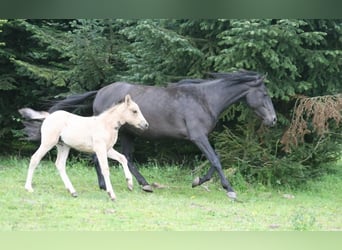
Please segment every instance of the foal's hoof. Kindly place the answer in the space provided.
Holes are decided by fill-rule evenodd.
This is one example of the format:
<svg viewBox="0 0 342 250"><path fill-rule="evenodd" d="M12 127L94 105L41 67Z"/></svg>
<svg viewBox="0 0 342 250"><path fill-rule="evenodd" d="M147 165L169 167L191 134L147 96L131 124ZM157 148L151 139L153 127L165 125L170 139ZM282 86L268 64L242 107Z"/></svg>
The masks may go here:
<svg viewBox="0 0 342 250"><path fill-rule="evenodd" d="M153 192L153 190L151 186L149 185L144 185L143 187L142 185L142 190L146 192Z"/></svg>
<svg viewBox="0 0 342 250"><path fill-rule="evenodd" d="M25 188L27 192L32 193L35 191L31 188Z"/></svg>
<svg viewBox="0 0 342 250"><path fill-rule="evenodd" d="M110 192L107 192L112 202L113 200L113 203L116 199L116 198L115 194L111 194Z"/></svg>
<svg viewBox="0 0 342 250"><path fill-rule="evenodd" d="M192 184L192 188L196 187L200 185L200 179L201 178L197 177L193 180Z"/></svg>
<svg viewBox="0 0 342 250"><path fill-rule="evenodd" d="M227 192L227 195L230 199L235 200L237 199L237 196L235 192Z"/></svg>
<svg viewBox="0 0 342 250"><path fill-rule="evenodd" d="M75 198L79 196L78 195L77 192L73 192L72 194L71 192L71 196Z"/></svg>
<svg viewBox="0 0 342 250"><path fill-rule="evenodd" d="M134 190L133 189L133 184L132 180L128 180L127 178L127 186L130 191Z"/></svg>

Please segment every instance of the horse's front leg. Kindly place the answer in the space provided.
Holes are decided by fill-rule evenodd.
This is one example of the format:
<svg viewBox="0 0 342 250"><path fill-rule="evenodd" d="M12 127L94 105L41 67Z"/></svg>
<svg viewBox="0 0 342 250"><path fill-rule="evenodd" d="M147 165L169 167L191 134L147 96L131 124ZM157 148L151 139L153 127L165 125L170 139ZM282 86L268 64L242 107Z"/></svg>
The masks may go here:
<svg viewBox="0 0 342 250"><path fill-rule="evenodd" d="M223 187L227 192L227 196L232 199L236 199L236 194L229 182L224 175L220 161L214 150L211 146L206 136L203 136L192 139L192 140L205 155L211 164L212 165L207 174L201 178L196 178L193 183L192 186L194 187L203 183L209 180L212 176L215 170L217 170L220 177L221 183Z"/></svg>
<svg viewBox="0 0 342 250"><path fill-rule="evenodd" d="M99 188L103 190L106 190L106 187L103 175L102 174L101 168L96 154L95 153L92 157L95 167L96 173L97 175Z"/></svg>
<svg viewBox="0 0 342 250"><path fill-rule="evenodd" d="M95 152L98 159L101 170L102 175L103 175L106 187L106 190L112 201L113 200L117 199L110 181L110 177L108 161L107 156L107 151L104 143L103 146L99 146L95 147Z"/></svg>
<svg viewBox="0 0 342 250"><path fill-rule="evenodd" d="M116 151L112 148L108 150L108 156L109 158L117 161L122 165L126 179L128 187L129 190L133 190L133 182L132 175L129 169L127 164L127 160L125 156Z"/></svg>
<svg viewBox="0 0 342 250"><path fill-rule="evenodd" d="M134 140L134 138L130 135L126 133L122 133L120 138L121 142L122 152L125 156L128 162L128 167L130 171L135 177L137 181L142 188L144 192L153 192L153 190L151 186L146 180L136 167L133 162Z"/></svg>

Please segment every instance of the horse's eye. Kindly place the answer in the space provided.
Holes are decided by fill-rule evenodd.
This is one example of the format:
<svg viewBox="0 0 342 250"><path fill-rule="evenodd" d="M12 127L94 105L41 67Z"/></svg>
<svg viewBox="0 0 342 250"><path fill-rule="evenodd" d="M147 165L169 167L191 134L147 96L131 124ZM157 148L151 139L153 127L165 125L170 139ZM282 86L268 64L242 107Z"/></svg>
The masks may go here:
<svg viewBox="0 0 342 250"><path fill-rule="evenodd" d="M131 111L134 113L132 114L137 114L139 112L136 110Z"/></svg>

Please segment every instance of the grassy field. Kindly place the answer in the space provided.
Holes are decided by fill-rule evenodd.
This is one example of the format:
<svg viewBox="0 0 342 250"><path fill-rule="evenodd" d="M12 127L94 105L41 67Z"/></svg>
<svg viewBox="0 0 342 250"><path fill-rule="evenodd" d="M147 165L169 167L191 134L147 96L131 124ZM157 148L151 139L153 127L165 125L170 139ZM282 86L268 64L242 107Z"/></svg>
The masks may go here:
<svg viewBox="0 0 342 250"><path fill-rule="evenodd" d="M67 170L70 178L79 194L79 198L72 198L65 190L57 171L52 162L43 161L37 170L33 179L35 193L28 193L23 189L27 171L28 159L6 158L0 158L0 231L72 231L97 230L144 231L186 230L197 231L236 230L261 231L316 230L321 231L342 230L342 216L341 212L342 198L342 162L335 167L339 170L337 174L325 176L321 180L310 183L302 190L276 190L263 187L254 187L242 192L237 190L239 198L244 202L231 202L226 196L219 184L215 182L211 182L204 187L191 188L192 177L189 170L185 170L174 167L163 167L151 166L147 168L142 167L141 172L149 181L163 184L165 188L155 190L153 194L143 192L136 183L133 191L127 190L122 169L117 167L111 168L111 180L117 196L117 202L111 202L106 193L98 189L95 171L90 167L81 162L73 162Z"/></svg>

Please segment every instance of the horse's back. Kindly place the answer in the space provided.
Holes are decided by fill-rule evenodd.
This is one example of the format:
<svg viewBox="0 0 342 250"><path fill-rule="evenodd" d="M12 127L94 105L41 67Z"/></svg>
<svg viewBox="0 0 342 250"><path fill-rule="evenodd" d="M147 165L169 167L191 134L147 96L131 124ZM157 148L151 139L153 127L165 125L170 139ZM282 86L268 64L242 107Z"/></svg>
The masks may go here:
<svg viewBox="0 0 342 250"><path fill-rule="evenodd" d="M193 105L195 102L190 101L191 97L197 95L191 91L187 91L185 86L179 87L161 87L126 83L122 82L117 82L106 86L99 90L93 104L94 114L97 115L105 110L114 104L118 103L126 94L130 94L132 98L138 105L142 113L150 125L148 130L141 132L130 126L124 126L131 131L145 137L172 137L185 138L187 135L187 131L184 121L188 109L196 110L196 108L192 109L189 105Z"/></svg>
<svg viewBox="0 0 342 250"><path fill-rule="evenodd" d="M104 87L99 90L94 100L93 105L93 111L94 115L98 115L123 99L129 92L132 86L133 85L128 83L122 82L115 82Z"/></svg>

